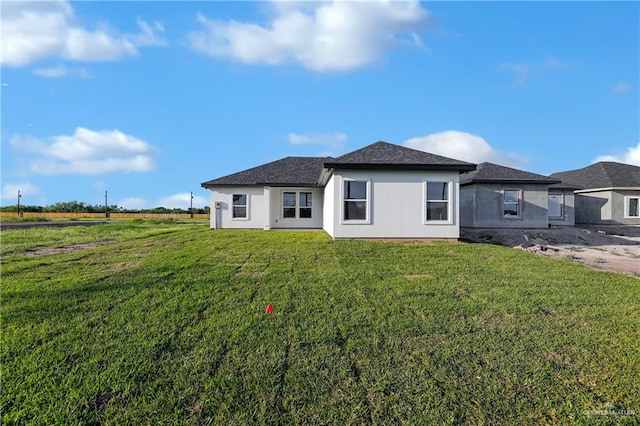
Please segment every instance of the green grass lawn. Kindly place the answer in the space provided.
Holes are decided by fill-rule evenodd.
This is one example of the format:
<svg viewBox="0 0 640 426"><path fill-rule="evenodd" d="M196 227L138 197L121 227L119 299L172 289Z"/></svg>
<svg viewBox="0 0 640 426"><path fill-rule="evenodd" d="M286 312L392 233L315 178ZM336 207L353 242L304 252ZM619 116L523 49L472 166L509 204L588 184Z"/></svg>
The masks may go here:
<svg viewBox="0 0 640 426"><path fill-rule="evenodd" d="M356 241L333 241L323 232L212 231L203 226L141 221L86 227L2 231L1 396L2 423L65 424L530 424L599 424L606 422L637 424L640 420L640 280L612 273L590 270L578 264L491 245L471 244ZM273 304L273 313L264 315L266 304Z"/></svg>

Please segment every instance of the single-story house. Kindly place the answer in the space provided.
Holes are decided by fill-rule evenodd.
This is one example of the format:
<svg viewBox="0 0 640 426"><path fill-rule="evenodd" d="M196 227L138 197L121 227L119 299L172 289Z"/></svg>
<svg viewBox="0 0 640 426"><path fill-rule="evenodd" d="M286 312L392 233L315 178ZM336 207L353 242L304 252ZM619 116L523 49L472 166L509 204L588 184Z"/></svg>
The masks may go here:
<svg viewBox="0 0 640 426"><path fill-rule="evenodd" d="M428 153L384 142L377 142L339 157L289 157L233 174L202 183L202 187L210 189L212 206L211 228L310 229L324 229L332 238L423 238L458 239L460 226L459 173L475 170L474 164Z"/></svg>
<svg viewBox="0 0 640 426"><path fill-rule="evenodd" d="M554 173L549 177L562 180L564 184L575 186L575 222L579 224L596 224L600 225L615 224L640 225L640 167L616 162L599 162L577 170Z"/></svg>
<svg viewBox="0 0 640 426"><path fill-rule="evenodd" d="M461 226L466 227L489 228L548 228L551 218L564 220L568 212L573 209L567 206L568 197L557 197L555 192L549 193L550 185L559 184L561 180L487 162L478 165L476 170L461 174L460 180Z"/></svg>

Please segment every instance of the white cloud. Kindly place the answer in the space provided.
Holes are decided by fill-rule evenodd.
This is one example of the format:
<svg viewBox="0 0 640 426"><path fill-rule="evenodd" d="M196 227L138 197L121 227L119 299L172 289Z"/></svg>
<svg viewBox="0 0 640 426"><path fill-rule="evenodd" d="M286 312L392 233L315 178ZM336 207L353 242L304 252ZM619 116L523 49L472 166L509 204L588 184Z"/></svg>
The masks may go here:
<svg viewBox="0 0 640 426"><path fill-rule="evenodd" d="M12 145L15 149L36 155L29 162L29 170L35 173L48 175L71 174L99 175L103 174L127 172L146 172L155 169L154 156L157 150L145 141L117 130L109 130L95 131L78 126L72 136L62 135L52 137L45 141L27 136L13 136L10 140Z"/></svg>
<svg viewBox="0 0 640 426"><path fill-rule="evenodd" d="M157 23L152 27L144 21L138 20L140 34L119 34L103 24L92 30L80 26L77 22L70 2L57 0L44 2L22 1L8 1L2 3L2 14L0 22L2 29L2 36L0 44L0 62L4 65L20 67L31 64L48 57L54 57L80 61L109 61L138 55L138 46L162 46L165 42L156 34L164 29Z"/></svg>
<svg viewBox="0 0 640 426"><path fill-rule="evenodd" d="M420 137L412 138L404 142L404 145L411 148L473 163L490 162L513 167L522 167L527 163L527 159L522 156L511 153L501 151L494 148L485 140L482 137L464 132L451 130Z"/></svg>
<svg viewBox="0 0 640 426"><path fill-rule="evenodd" d="M593 162L610 161L640 166L640 142L634 147L628 147L624 153L613 155L605 155L597 157Z"/></svg>
<svg viewBox="0 0 640 426"><path fill-rule="evenodd" d="M288 140L291 144L298 145L319 145L332 150L341 150L344 146L344 144L348 138L346 134L338 132L332 133L303 134L289 133Z"/></svg>
<svg viewBox="0 0 640 426"><path fill-rule="evenodd" d="M226 57L250 64L277 65L290 62L295 62L314 71L338 71L355 69L375 62L389 49L406 43L425 49L416 32L429 24L429 14L416 0L402 1L345 1L335 0L328 2L272 2L273 17L265 26L243 22L210 20L200 13L196 20L206 28L188 35L192 49L213 57Z"/></svg>
<svg viewBox="0 0 640 426"><path fill-rule="evenodd" d="M152 46L163 47L167 45L167 41L157 34L164 31L164 26L159 21L154 21L153 26L138 17L137 23L142 33L129 36L137 46Z"/></svg>
<svg viewBox="0 0 640 426"><path fill-rule="evenodd" d="M151 209L157 207L164 207L170 209L178 208L188 210L190 207L190 192L185 192L158 198L154 201L140 197L128 197L120 200L115 204L125 209L139 210L144 209ZM204 208L202 207L209 205L209 198L194 195L193 202L193 208Z"/></svg>
<svg viewBox="0 0 640 426"><path fill-rule="evenodd" d="M60 78L68 76L76 76L82 78L89 78L89 73L82 69L77 70L71 69L61 64L55 66L47 68L38 68L33 70L32 73L39 76L49 78Z"/></svg>
<svg viewBox="0 0 640 426"><path fill-rule="evenodd" d="M117 201L116 205L125 209L135 210L139 210L143 209L152 208L151 204L146 199L137 197L128 197Z"/></svg>
<svg viewBox="0 0 640 426"><path fill-rule="evenodd" d="M623 94L629 92L632 88L633 87L629 84L624 82L620 82L615 85L612 90L612 93L617 94Z"/></svg>
<svg viewBox="0 0 640 426"><path fill-rule="evenodd" d="M188 191L183 193L180 193L161 198L157 202L156 206L164 207L169 208L175 208L188 209L190 206L190 199L191 195ZM205 197L199 196L193 196L193 208L200 208L205 206L209 204L209 199Z"/></svg>
<svg viewBox="0 0 640 426"><path fill-rule="evenodd" d="M18 191L20 191L21 197L32 197L40 195L41 193L40 189L30 183L26 182L19 183L4 183L2 187L2 199L9 200L17 200L18 195Z"/></svg>
<svg viewBox="0 0 640 426"><path fill-rule="evenodd" d="M568 66L568 64L553 57L549 57L542 63L510 63L504 62L499 65L499 69L509 71L515 74L515 78L512 83L512 87L522 87L530 77L535 74L539 74L543 72L564 68Z"/></svg>

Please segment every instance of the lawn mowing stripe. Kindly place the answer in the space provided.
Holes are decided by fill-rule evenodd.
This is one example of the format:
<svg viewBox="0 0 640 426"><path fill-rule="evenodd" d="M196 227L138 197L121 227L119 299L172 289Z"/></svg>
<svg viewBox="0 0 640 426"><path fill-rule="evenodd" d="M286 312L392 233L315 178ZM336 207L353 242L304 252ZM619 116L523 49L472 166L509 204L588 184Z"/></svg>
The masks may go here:
<svg viewBox="0 0 640 426"><path fill-rule="evenodd" d="M11 297L3 300L2 349L3 393L0 397L3 422L66 423L110 423L239 424L468 423L474 424L557 423L589 423L582 411L601 408L605 404L638 411L638 341L637 280L498 247L463 244L421 244L331 240L321 233L270 233L181 228L175 232L138 239L133 227L115 236L113 245L82 253L88 256L57 255L45 263L10 255L6 262L15 273L2 280ZM31 352L27 345L55 329L61 332ZM26 284L19 268L37 264L29 273L34 284ZM108 265L139 262L133 267L112 271ZM274 303L274 313L264 315L266 303ZM55 270L60 279L45 280ZM157 231L141 227L141 234Z"/></svg>

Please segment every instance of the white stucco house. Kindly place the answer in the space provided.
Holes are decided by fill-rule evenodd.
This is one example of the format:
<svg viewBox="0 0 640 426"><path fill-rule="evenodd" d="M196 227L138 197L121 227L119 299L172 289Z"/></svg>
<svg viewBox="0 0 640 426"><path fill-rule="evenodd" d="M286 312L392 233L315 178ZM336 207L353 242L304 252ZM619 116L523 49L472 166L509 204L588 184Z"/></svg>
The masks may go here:
<svg viewBox="0 0 640 426"><path fill-rule="evenodd" d="M387 238L458 239L460 234L460 173L476 169L473 164L384 142L378 142L339 157L289 157L202 183L202 187L211 190L211 228L308 229L323 229L333 238Z"/></svg>

